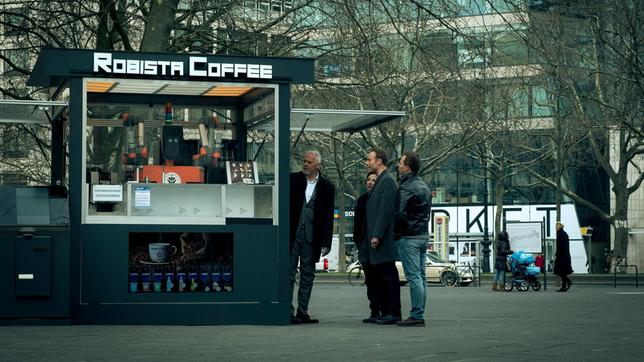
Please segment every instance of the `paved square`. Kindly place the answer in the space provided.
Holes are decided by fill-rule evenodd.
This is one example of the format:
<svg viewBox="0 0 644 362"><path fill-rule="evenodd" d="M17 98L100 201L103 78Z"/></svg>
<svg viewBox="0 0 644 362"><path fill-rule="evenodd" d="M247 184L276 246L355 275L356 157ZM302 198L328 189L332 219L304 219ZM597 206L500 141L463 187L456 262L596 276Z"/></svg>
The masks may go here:
<svg viewBox="0 0 644 362"><path fill-rule="evenodd" d="M475 360L540 361L641 360L644 349L644 289L631 287L585 286L574 285L568 293L556 293L552 284L547 292L494 292L488 287L446 288L432 285L429 289L428 326L424 328L408 328L363 324L360 320L368 315L365 287L354 287L345 284L319 283L314 288L310 310L312 316L321 320L319 325L272 326L0 326L0 361L44 360L86 361L91 360L221 360L226 361L249 360L384 361L413 360L452 361ZM409 308L408 288L402 289L403 313L405 318Z"/></svg>

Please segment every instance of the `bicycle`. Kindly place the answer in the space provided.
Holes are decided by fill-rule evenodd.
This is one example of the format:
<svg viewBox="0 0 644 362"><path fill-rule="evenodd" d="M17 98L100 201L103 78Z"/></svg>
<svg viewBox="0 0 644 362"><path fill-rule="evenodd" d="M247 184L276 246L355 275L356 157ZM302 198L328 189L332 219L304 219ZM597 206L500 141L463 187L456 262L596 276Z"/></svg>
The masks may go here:
<svg viewBox="0 0 644 362"><path fill-rule="evenodd" d="M473 265L467 262L467 265L456 265L444 268L441 272L440 276L440 280L443 285L447 287L452 287L456 285L466 286L472 283L476 286L479 283L477 269L475 264Z"/></svg>
<svg viewBox="0 0 644 362"><path fill-rule="evenodd" d="M353 286L360 285L360 286L365 284L365 279L364 272L362 266L359 261L357 261L348 266L348 271L349 269L348 276L348 280L349 284Z"/></svg>

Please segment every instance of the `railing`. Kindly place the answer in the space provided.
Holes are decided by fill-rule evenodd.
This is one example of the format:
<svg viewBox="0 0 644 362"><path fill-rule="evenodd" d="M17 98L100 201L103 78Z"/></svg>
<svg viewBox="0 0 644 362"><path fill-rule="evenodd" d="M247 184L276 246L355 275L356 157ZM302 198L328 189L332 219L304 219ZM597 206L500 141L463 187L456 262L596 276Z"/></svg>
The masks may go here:
<svg viewBox="0 0 644 362"><path fill-rule="evenodd" d="M617 278L618 270L620 270L620 274L627 274L628 268L633 268L635 271L635 285L637 289L639 286L639 282L638 278L639 278L638 266L636 265L628 265L625 259L614 266L614 286L616 289L617 285Z"/></svg>

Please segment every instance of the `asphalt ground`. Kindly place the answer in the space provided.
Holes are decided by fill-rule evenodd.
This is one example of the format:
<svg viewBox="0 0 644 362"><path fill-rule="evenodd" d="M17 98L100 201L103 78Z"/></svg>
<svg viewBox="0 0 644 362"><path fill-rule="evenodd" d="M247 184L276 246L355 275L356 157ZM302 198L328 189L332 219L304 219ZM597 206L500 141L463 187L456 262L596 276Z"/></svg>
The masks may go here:
<svg viewBox="0 0 644 362"><path fill-rule="evenodd" d="M314 288L309 313L321 322L315 325L275 326L104 326L98 325L50 326L0 326L0 360L5 361L140 361L174 361L185 360L230 361L258 360L269 361L294 360L339 361L390 361L413 360L430 361L607 361L642 360L644 349L644 288L626 287L575 285L566 293L555 292L556 286L551 284L546 292L494 292L488 287L461 287L449 288L433 285L429 288L427 327L402 327L365 324L360 320L368 315L365 287L325 282L319 282ZM405 286L401 290L404 315L409 309L409 290Z"/></svg>

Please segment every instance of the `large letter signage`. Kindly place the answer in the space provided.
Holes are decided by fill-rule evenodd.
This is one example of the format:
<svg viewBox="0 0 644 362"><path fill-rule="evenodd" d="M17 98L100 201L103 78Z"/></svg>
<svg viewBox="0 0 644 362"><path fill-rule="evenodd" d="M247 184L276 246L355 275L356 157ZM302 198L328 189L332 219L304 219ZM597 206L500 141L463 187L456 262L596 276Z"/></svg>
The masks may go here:
<svg viewBox="0 0 644 362"><path fill-rule="evenodd" d="M201 56L190 56L187 61L187 67L184 61L150 60L128 59L115 58L111 53L95 52L93 58L93 72L98 73L139 75L164 76L184 76L210 78L233 78L256 79L272 79L273 72L272 65L262 64L228 63L209 62L207 57Z"/></svg>

